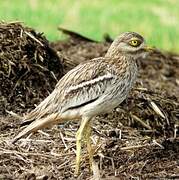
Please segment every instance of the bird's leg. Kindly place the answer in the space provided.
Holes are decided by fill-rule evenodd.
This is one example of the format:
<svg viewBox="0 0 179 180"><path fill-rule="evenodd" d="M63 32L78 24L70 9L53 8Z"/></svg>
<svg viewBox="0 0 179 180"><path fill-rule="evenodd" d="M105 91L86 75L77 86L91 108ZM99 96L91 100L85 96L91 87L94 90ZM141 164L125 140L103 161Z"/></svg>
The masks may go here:
<svg viewBox="0 0 179 180"><path fill-rule="evenodd" d="M84 131L89 120L89 118L85 118L87 117L83 118L82 117L82 121L79 129L77 132L76 137L76 161L75 174L77 175L79 174L79 170L81 157L81 149L82 139L84 135Z"/></svg>
<svg viewBox="0 0 179 180"><path fill-rule="evenodd" d="M91 137L90 139L91 135L91 124L89 120L87 124L86 127L87 125L86 130L86 135L85 133L86 137L87 150L89 155L89 160L90 168L92 171L93 167L92 169L93 157L93 150L91 142Z"/></svg>

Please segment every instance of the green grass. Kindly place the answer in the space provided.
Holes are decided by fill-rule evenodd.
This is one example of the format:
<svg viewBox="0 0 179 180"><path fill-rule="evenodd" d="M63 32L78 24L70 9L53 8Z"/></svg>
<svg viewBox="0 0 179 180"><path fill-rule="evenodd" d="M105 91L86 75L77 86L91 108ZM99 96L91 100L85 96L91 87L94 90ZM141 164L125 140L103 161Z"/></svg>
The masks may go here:
<svg viewBox="0 0 179 180"><path fill-rule="evenodd" d="M11 21L17 20L22 21L27 25L34 28L40 32L44 32L48 39L52 41L62 38L57 30L58 25L59 26L79 32L82 34L97 40L101 40L104 33L108 33L113 37L125 31L135 31L143 34L146 39L150 44L163 49L172 51L179 52L179 0L105 0L35 0L1 0L0 5L0 20Z"/></svg>

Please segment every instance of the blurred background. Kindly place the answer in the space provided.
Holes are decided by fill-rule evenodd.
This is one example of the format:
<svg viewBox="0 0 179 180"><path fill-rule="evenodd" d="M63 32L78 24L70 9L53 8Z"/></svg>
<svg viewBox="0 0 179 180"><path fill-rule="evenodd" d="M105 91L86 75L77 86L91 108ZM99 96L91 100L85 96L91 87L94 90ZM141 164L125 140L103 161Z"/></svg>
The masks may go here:
<svg viewBox="0 0 179 180"><path fill-rule="evenodd" d="M6 21L21 21L40 32L44 32L45 35L51 42L62 38L60 33L57 29L58 26L81 33L86 36L96 40L102 40L104 34L107 33L113 37L125 31L135 31L141 33L146 39L149 44L168 51L179 52L179 0L106 0L36 0L0 0L0 19Z"/></svg>

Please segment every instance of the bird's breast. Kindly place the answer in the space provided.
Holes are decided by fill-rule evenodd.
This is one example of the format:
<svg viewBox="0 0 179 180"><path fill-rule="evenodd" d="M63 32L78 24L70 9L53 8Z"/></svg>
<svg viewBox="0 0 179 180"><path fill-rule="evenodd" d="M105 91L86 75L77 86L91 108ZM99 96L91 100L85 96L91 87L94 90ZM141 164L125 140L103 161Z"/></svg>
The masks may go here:
<svg viewBox="0 0 179 180"><path fill-rule="evenodd" d="M135 64L130 65L126 70L124 74L123 72L123 76L119 76L117 80L116 79L116 83L115 85L111 91L112 94L116 94L115 95L114 101L118 101L118 105L119 104L124 100L125 100L129 92L133 86L135 82L137 77L137 71L138 73L137 65Z"/></svg>

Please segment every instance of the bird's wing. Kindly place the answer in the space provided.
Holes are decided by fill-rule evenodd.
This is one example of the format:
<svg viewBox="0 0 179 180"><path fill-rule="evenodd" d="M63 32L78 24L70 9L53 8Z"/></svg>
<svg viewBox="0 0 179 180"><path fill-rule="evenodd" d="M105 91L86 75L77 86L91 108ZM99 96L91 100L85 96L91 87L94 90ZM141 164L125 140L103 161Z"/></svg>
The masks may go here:
<svg viewBox="0 0 179 180"><path fill-rule="evenodd" d="M57 96L59 97L61 93L61 101L60 103L63 111L90 103L95 100L102 96L108 87L110 87L116 78L116 76L112 71L110 66L106 63L104 58L98 58L83 64L82 64L78 66L74 69L65 75L65 77L60 80L55 89L58 95Z"/></svg>
<svg viewBox="0 0 179 180"><path fill-rule="evenodd" d="M53 92L33 110L31 113L27 114L26 119L35 119L43 117L52 113L57 112L64 111L68 109L78 107L82 105L93 101L100 97L108 87L110 87L116 78L115 71L113 67L108 65L104 58L97 58L79 65L70 71L64 76L60 79L55 88Z"/></svg>

